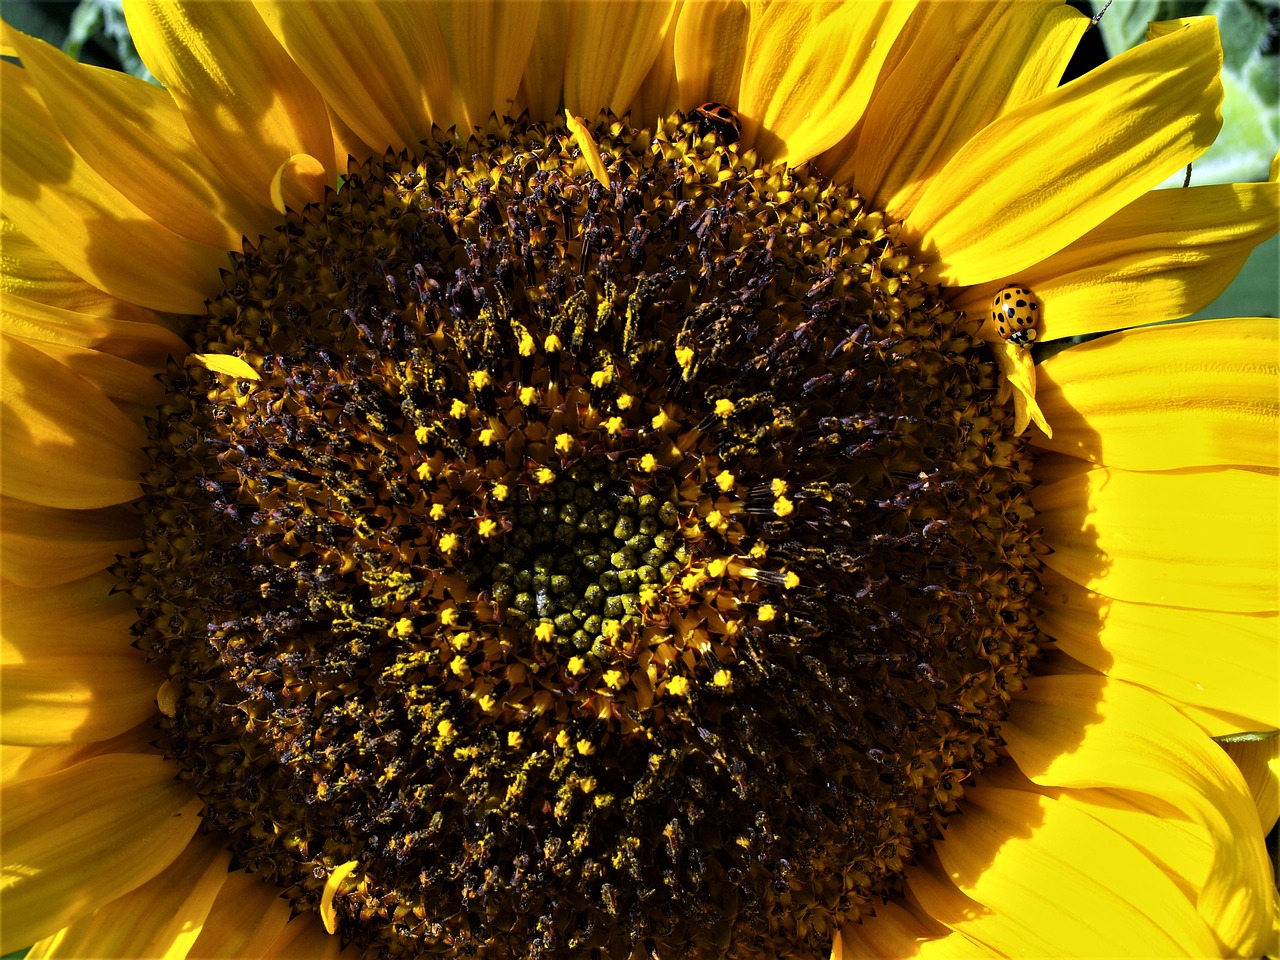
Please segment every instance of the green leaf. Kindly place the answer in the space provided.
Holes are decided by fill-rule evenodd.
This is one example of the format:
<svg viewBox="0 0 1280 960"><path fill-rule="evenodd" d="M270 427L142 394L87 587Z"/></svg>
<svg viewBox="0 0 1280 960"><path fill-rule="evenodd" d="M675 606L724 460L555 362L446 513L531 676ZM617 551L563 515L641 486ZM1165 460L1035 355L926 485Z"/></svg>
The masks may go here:
<svg viewBox="0 0 1280 960"><path fill-rule="evenodd" d="M70 19L67 36L62 45L62 50L75 59L80 59L82 49L100 29L103 17L99 4L93 0L86 0L77 5Z"/></svg>

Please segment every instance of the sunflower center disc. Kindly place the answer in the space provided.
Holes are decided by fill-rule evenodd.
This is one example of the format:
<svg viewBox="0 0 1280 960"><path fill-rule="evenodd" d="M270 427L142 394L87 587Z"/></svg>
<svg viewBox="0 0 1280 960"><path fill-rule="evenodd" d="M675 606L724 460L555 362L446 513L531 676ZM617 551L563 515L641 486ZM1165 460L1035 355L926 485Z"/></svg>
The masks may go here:
<svg viewBox="0 0 1280 960"><path fill-rule="evenodd" d="M196 352L243 360L175 368L154 430L144 549L120 568L139 602L138 645L171 665L163 738L241 863L283 887L296 906L314 909L335 867L355 862L333 900L340 930L373 957L825 957L837 926L893 890L904 865L938 832L969 778L994 758L997 728L1034 652L1036 545L1026 493L1029 464L996 395L994 367L896 241L896 230L852 192L806 171L765 164L674 116L650 134L604 119L595 130L611 184L598 183L564 128L505 122L467 142L445 138L353 168L340 189L243 254L195 339Z"/></svg>

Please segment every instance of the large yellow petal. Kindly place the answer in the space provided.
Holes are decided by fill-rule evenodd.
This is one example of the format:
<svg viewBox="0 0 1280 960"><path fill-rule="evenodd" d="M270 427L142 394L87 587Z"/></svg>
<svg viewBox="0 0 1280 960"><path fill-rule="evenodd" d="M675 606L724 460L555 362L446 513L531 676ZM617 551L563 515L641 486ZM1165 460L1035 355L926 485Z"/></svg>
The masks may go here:
<svg viewBox="0 0 1280 960"><path fill-rule="evenodd" d="M141 424L144 417L154 416L156 409L165 396L165 388L155 377L155 371L107 352L66 344L37 339L25 341L55 361L87 381L116 403L120 409Z"/></svg>
<svg viewBox="0 0 1280 960"><path fill-rule="evenodd" d="M433 5L447 49L453 80L452 118L464 131L485 124L491 112L511 116L518 115L513 105L536 32L539 15L539 0L527 0L515 4L489 1L458 4L445 2Z"/></svg>
<svg viewBox="0 0 1280 960"><path fill-rule="evenodd" d="M906 900L917 912L928 915L998 956L1055 957L1070 956L1061 951L1060 944L1067 932L1063 930L1043 930L1023 919L1019 912L993 910L965 895L947 875L934 852L922 863L909 869L906 878Z"/></svg>
<svg viewBox="0 0 1280 960"><path fill-rule="evenodd" d="M427 4L356 4L300 3L289 0L262 0L256 6L269 29L346 125L380 153L387 148L402 149L430 136L433 121L444 128L462 119L452 115L449 55L438 21Z"/></svg>
<svg viewBox="0 0 1280 960"><path fill-rule="evenodd" d="M1190 903L1196 903L1212 868L1215 852L1213 838L1203 826L1190 820L1176 807L1159 798L1126 791L1082 788L1066 790L1046 790L1059 802L1085 813L1124 836L1160 867Z"/></svg>
<svg viewBox="0 0 1280 960"><path fill-rule="evenodd" d="M1001 117L964 145L933 180L904 224L904 234L933 265L931 277L945 284L959 287L1015 275L1067 246L1206 150L1219 130L1222 89L1218 75L1222 57L1214 18L1202 18L1176 32L1131 49L1080 78Z"/></svg>
<svg viewBox="0 0 1280 960"><path fill-rule="evenodd" d="M108 740L79 744L68 744L46 747L34 747L0 744L0 785L6 786L10 783L47 776L65 769L92 757L114 753L139 754L148 752L150 743L155 739L155 718L149 718L146 722L118 736Z"/></svg>
<svg viewBox="0 0 1280 960"><path fill-rule="evenodd" d="M1039 793L981 785L967 790L963 815L953 819L935 851L946 877L972 904L969 917L954 912L957 904L937 896L945 882L928 882L909 874L911 889L932 915L1006 956L1082 957L1146 956L1208 956L1217 953L1217 944L1201 916L1167 875L1124 837L1081 812Z"/></svg>
<svg viewBox="0 0 1280 960"><path fill-rule="evenodd" d="M333 142L323 98L272 35L249 3L152 3L145 0L128 0L124 7L132 39L147 66L173 97L196 143L223 176L258 206L271 206L270 187L277 169L296 154L308 154L328 166L333 162ZM366 60L371 75L380 72L386 61L383 57Z"/></svg>
<svg viewBox="0 0 1280 960"><path fill-rule="evenodd" d="M168 357L182 357L188 350L183 340L166 327L156 324L81 313L7 292L0 302L0 324L5 332L28 342L65 345L90 349L132 361L154 373L162 370Z"/></svg>
<svg viewBox="0 0 1280 960"><path fill-rule="evenodd" d="M1280 540L1277 524L1277 478L1249 471L1220 468L1155 474L1101 468L1039 488L1032 496L1050 553L1045 564L1073 581L1109 597L1143 603L1179 605L1211 610L1257 612L1277 610L1276 545Z"/></svg>
<svg viewBox="0 0 1280 960"><path fill-rule="evenodd" d="M340 960L345 956L341 951L344 942L340 937L329 935L324 929L317 915L308 913L299 915L289 922L283 931L271 945L263 956L263 960Z"/></svg>
<svg viewBox="0 0 1280 960"><path fill-rule="evenodd" d="M1280 818L1280 736L1273 735L1264 739L1224 743L1223 748L1236 764L1249 787L1258 815L1261 832L1265 835L1272 831Z"/></svg>
<svg viewBox="0 0 1280 960"><path fill-rule="evenodd" d="M1280 634L1280 620L1275 613L1244 614L1125 602L1098 595L1048 570L1042 575L1038 627L1054 639L1059 650L1111 677L1127 680L1159 693L1177 706L1188 704L1215 711L1253 718L1244 729L1280 728L1280 664L1275 655ZM1235 730L1211 729L1209 735L1221 735Z"/></svg>
<svg viewBox="0 0 1280 960"><path fill-rule="evenodd" d="M124 73L80 64L46 43L12 31L17 49L48 109L75 151L99 174L148 215L178 235L212 247L229 250L241 248L241 237L270 231L277 218L269 207L252 203L224 180L197 146L171 97L161 88Z"/></svg>
<svg viewBox="0 0 1280 960"><path fill-rule="evenodd" d="M983 945L930 919L920 919L905 905L891 901L875 905L872 915L856 923L847 923L841 927L831 954L831 960L904 960L909 957L924 960L967 960L1001 956Z"/></svg>
<svg viewBox="0 0 1280 960"><path fill-rule="evenodd" d="M917 8L911 23L911 41L889 73L877 86L858 130L822 155L819 164L835 181L851 183L878 208L897 220L907 216L926 187L956 151L978 131L1007 112L1055 88L1089 20L1068 6L1046 2L966 2L925 4Z"/></svg>
<svg viewBox="0 0 1280 960"><path fill-rule="evenodd" d="M574 9L567 0L543 0L533 44L526 63L526 69L520 90L520 97L529 109L532 119L547 121L563 113L563 92L569 33Z"/></svg>
<svg viewBox="0 0 1280 960"><path fill-rule="evenodd" d="M96 757L49 776L7 784L4 793L4 816L0 823L0 844L4 851L3 877L0 881L0 952L8 953L48 936L101 905L104 890L118 897L151 879L179 858L199 824L201 803L189 786L174 779L175 767L157 754L132 755L114 754Z"/></svg>
<svg viewBox="0 0 1280 960"><path fill-rule="evenodd" d="M599 110L607 108L620 115L628 111L644 79L662 47L667 32L672 29L679 4L673 0L615 0L609 3L587 3L573 6L565 46L563 101L565 108L579 116L594 117ZM652 118L637 118L642 124Z"/></svg>
<svg viewBox="0 0 1280 960"><path fill-rule="evenodd" d="M74 274L22 232L12 220L0 214L0 290L4 295L0 300L0 309L18 311L10 302L11 298L20 297L24 300L87 316L159 324L161 315L111 295Z"/></svg>
<svg viewBox="0 0 1280 960"><path fill-rule="evenodd" d="M686 110L708 100L734 105L738 102L750 17L747 6L739 0L706 0L702 2L685 3L680 11L675 31L673 52L680 102Z"/></svg>
<svg viewBox="0 0 1280 960"><path fill-rule="evenodd" d="M1254 247L1276 233L1280 220L1280 183L1247 183L1149 191L1064 249L1019 273L1018 282L1033 288L1043 305L1040 340L1055 339L1155 323L1192 314L1211 303L1234 278ZM966 289L951 300L953 307L983 318L994 294L1004 279Z"/></svg>
<svg viewBox="0 0 1280 960"><path fill-rule="evenodd" d="M190 960L205 958L212 960L236 957L262 957L283 933L293 914L289 903L283 896L280 889L257 875L239 870L228 875L197 939L186 956Z"/></svg>
<svg viewBox="0 0 1280 960"><path fill-rule="evenodd" d="M213 837L196 837L173 863L148 882L104 905L35 946L27 960L81 960L88 957L182 958L192 956L189 952L206 923L211 907L228 877L229 855ZM239 956L228 953L222 957Z"/></svg>
<svg viewBox="0 0 1280 960"><path fill-rule="evenodd" d="M49 589L25 589L6 584L4 591L5 616L0 626L0 658L5 666L0 681L3 692L3 723L0 734L6 744L43 746L104 740L115 737L156 715L155 694L165 674L130 645L135 612L127 595L109 595L113 579L95 577Z"/></svg>
<svg viewBox="0 0 1280 960"><path fill-rule="evenodd" d="M1222 839L1163 798L1122 789L1036 787L1011 764L987 773L983 781L994 785L1035 792L1044 792L1059 803L1080 811L1099 821L1126 838L1165 873L1190 903L1197 903L1218 854L1216 846Z"/></svg>
<svg viewBox="0 0 1280 960"><path fill-rule="evenodd" d="M5 699L3 733L6 744L31 747L96 742L113 736L157 715L154 696L164 675L135 651L134 655L96 656L84 659L32 653L26 663L7 662L0 678L0 691Z"/></svg>
<svg viewBox="0 0 1280 960"><path fill-rule="evenodd" d="M0 334L0 440L5 456L5 468L0 479L0 493L32 503L69 509L89 509L128 502L138 496L140 478L148 463L142 451L145 434L98 389L30 344Z"/></svg>
<svg viewBox="0 0 1280 960"><path fill-rule="evenodd" d="M15 643L30 642L30 631L84 635L89 643L102 643L100 651L119 652L127 650L132 643L129 628L135 618L136 605L130 594L118 590L119 582L110 572L102 571L76 581L41 589L15 587L5 583L4 618L0 622L0 635Z"/></svg>
<svg viewBox="0 0 1280 960"><path fill-rule="evenodd" d="M1127 331L1075 346L1046 359L1040 366L1037 399L1054 429L1054 438L1035 437L1035 445L1098 463L1134 470L1162 470L1193 466L1226 465L1274 466L1280 463L1280 352L1277 344L1280 322L1273 318L1253 318L1154 326Z"/></svg>
<svg viewBox="0 0 1280 960"><path fill-rule="evenodd" d="M225 262L225 252L176 235L137 207L71 149L42 103L26 71L6 61L0 63L0 80L3 84L5 135L0 141L0 159L4 168L3 211L22 231L72 272L112 295L158 310L180 313L201 313L206 295L218 290L218 270Z"/></svg>
<svg viewBox="0 0 1280 960"><path fill-rule="evenodd" d="M1159 801L1202 827L1214 848L1213 864L1198 894L1197 908L1229 948L1243 955L1258 955L1265 947L1271 918L1273 892L1271 872L1251 796L1238 770L1224 753L1195 726L1150 692L1123 682L1087 675L1034 678L1016 700L1002 732L1018 768L1039 785L1112 789ZM1111 860L1099 859L1107 865L1108 883L1114 880ZM1133 883L1114 883L1117 890L1132 889Z"/></svg>
<svg viewBox="0 0 1280 960"><path fill-rule="evenodd" d="M629 107L629 120L635 127L653 129L657 121L678 110L688 111L691 105L688 100L681 97L677 80L674 49L676 29L670 27L664 34L662 43L653 61ZM704 102L698 99L694 105Z"/></svg>
<svg viewBox="0 0 1280 960"><path fill-rule="evenodd" d="M915 0L892 0L882 3L847 2L773 3L751 0L749 32L738 104L744 126L744 139L767 158L797 164L812 158L839 142L857 125L872 94L885 59L915 6Z"/></svg>
<svg viewBox="0 0 1280 960"><path fill-rule="evenodd" d="M5 577L16 584L27 587L45 587L66 583L108 568L119 555L133 551L138 543L139 527L137 518L126 508L112 507L89 510L67 510L36 505L6 497L0 497L0 559Z"/></svg>

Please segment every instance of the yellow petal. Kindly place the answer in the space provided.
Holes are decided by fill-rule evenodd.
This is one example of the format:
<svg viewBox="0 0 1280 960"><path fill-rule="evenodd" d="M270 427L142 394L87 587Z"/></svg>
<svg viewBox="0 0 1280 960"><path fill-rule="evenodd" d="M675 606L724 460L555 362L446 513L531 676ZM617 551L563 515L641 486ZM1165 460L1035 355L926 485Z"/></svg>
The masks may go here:
<svg viewBox="0 0 1280 960"><path fill-rule="evenodd" d="M1105 825L1127 839L1162 870L1190 903L1196 903L1214 864L1216 837L1201 823L1196 822L1172 804L1159 797L1121 789L1089 788L1038 788L1011 764L1006 764L984 776L984 782L992 785L1048 794L1057 802L1084 813Z"/></svg>
<svg viewBox="0 0 1280 960"><path fill-rule="evenodd" d="M255 368L241 358L233 355L225 354L189 354L188 362L200 365L214 372L231 378L256 381L262 378Z"/></svg>
<svg viewBox="0 0 1280 960"><path fill-rule="evenodd" d="M0 335L0 442L6 454L1 493L31 503L70 509L89 509L128 502L139 495L139 480L148 463L142 452L145 434L95 387L36 348L11 337Z"/></svg>
<svg viewBox="0 0 1280 960"><path fill-rule="evenodd" d="M14 297L63 310L94 317L157 324L161 315L111 295L74 274L28 237L8 218L0 214L0 291L5 295L0 301L0 309L19 311L10 301Z"/></svg>
<svg viewBox="0 0 1280 960"><path fill-rule="evenodd" d="M948 879L979 907L973 920L949 916L945 908L934 913L930 886L910 880L923 905L940 919L1003 954L1052 957L1207 956L1217 951L1213 937L1193 906L1162 870L1126 839L1081 812L1041 794L979 785L966 792L964 814L954 819L934 850Z"/></svg>
<svg viewBox="0 0 1280 960"><path fill-rule="evenodd" d="M462 119L451 115L451 88L448 53L438 21L427 4L353 4L299 3L292 0L256 3L260 14L273 34L342 120L360 138L380 152L386 148L403 149L430 135L433 121L444 128ZM311 149L290 152L323 156Z"/></svg>
<svg viewBox="0 0 1280 960"><path fill-rule="evenodd" d="M1263 950L1271 915L1273 891L1271 872L1249 790L1229 758L1192 723L1148 691L1127 683L1089 675L1036 677L1017 698L1002 732L1018 768L1039 785L1062 787L1103 787L1160 800L1201 827L1214 847L1214 859L1198 895L1197 908L1232 951L1254 956ZM1101 857L1097 862L1107 864L1106 880L1120 890L1134 889L1135 883L1117 883L1112 860Z"/></svg>
<svg viewBox="0 0 1280 960"><path fill-rule="evenodd" d="M155 378L155 372L128 360L101 351L43 340L36 340L27 342L98 389L141 425L144 417L152 416L165 394L165 387Z"/></svg>
<svg viewBox="0 0 1280 960"><path fill-rule="evenodd" d="M337 931L337 914L333 902L338 890L346 879L358 866L358 861L353 860L344 863L334 868L324 886L319 907L319 912L326 931L332 935Z"/></svg>
<svg viewBox="0 0 1280 960"><path fill-rule="evenodd" d="M629 109L646 75L662 47L666 33L673 28L678 4L669 0L615 0L609 3L587 3L574 6L565 47L563 103L566 109L580 116L594 117L599 110L607 107L620 116Z"/></svg>
<svg viewBox="0 0 1280 960"><path fill-rule="evenodd" d="M1195 704L1177 701L1174 705L1178 711L1198 726L1209 736L1221 737L1257 731L1258 725L1256 718L1244 715L1235 709L1224 711L1211 709ZM1244 709L1249 709L1252 704L1244 704Z"/></svg>
<svg viewBox="0 0 1280 960"><path fill-rule="evenodd" d="M89 644L103 642L118 650L128 649L133 641L128 629L136 617L135 602L127 593L118 590L119 582L113 574L103 571L73 582L42 589L32 589L4 584L4 618L0 623L0 632L9 639L26 637L31 630L84 636Z"/></svg>
<svg viewBox="0 0 1280 960"><path fill-rule="evenodd" d="M322 201L329 182L328 174L322 162L308 155L293 155L280 166L272 180L270 191L272 204L278 212L284 213L288 210L302 210L307 204Z"/></svg>
<svg viewBox="0 0 1280 960"><path fill-rule="evenodd" d="M499 116L515 116L514 102L534 38L539 17L539 2L513 3L494 2L442 3L433 5L449 56L453 79L452 119L466 130L485 124L492 111Z"/></svg>
<svg viewBox="0 0 1280 960"><path fill-rule="evenodd" d="M1016 275L1070 244L1207 149L1219 130L1221 50L1214 20L1206 17L1173 34L1129 50L1078 79L1001 117L964 145L933 180L904 225L904 234L933 264L932 277L947 285L963 286Z"/></svg>
<svg viewBox="0 0 1280 960"><path fill-rule="evenodd" d="M884 60L915 6L914 0L893 0L883 3L766 3L754 0L749 4L750 22L738 108L742 117L745 141L756 147L764 157L795 165L816 156L843 139L858 123L874 89Z"/></svg>
<svg viewBox="0 0 1280 960"><path fill-rule="evenodd" d="M28 236L74 273L112 295L158 310L180 313L202 312L205 297L219 287L218 269L225 261L225 253L176 235L138 208L75 153L61 136L24 70L3 61L0 72L5 92L5 136L0 141L0 158L4 165L4 213Z"/></svg>
<svg viewBox="0 0 1280 960"><path fill-rule="evenodd" d="M1054 433L1037 400L1036 393L1036 368L1030 351L1023 347L997 338L990 346L1002 375L1001 403L1008 394L1014 403L1015 419L1014 433L1019 436L1031 422L1035 422L1045 436L1052 437Z"/></svg>
<svg viewBox="0 0 1280 960"><path fill-rule="evenodd" d="M826 152L819 162L836 182L850 182L878 208L896 220L907 216L931 180L969 138L1002 115L1054 89L1090 20L1068 6L1048 3L1012 3L967 2L926 4L918 7L902 36L892 72L878 84L858 131Z"/></svg>
<svg viewBox="0 0 1280 960"><path fill-rule="evenodd" d="M334 141L335 169L345 171L349 168L350 158L371 157L380 152L364 142L333 110L332 106L326 106Z"/></svg>
<svg viewBox="0 0 1280 960"><path fill-rule="evenodd" d="M69 582L109 568L118 555L129 553L138 546L139 527L137 519L128 509L117 507L88 510L65 510L37 505L0 496L0 554L6 579L24 587L45 587Z"/></svg>
<svg viewBox="0 0 1280 960"><path fill-rule="evenodd" d="M831 954L831 960L903 960L908 957L924 960L966 960L1000 956L988 948L928 918L917 917L907 906L892 901L874 905L874 914L856 923L847 923L841 927Z"/></svg>
<svg viewBox="0 0 1280 960"><path fill-rule="evenodd" d="M146 753L155 737L154 717L118 736L104 741L43 747L34 747L0 744L0 782L6 787L10 783L47 776L93 757L114 753Z"/></svg>
<svg viewBox="0 0 1280 960"><path fill-rule="evenodd" d="M294 918L272 944L264 955L263 960L340 960L346 956L342 951L343 942L340 938L328 935L318 918L311 914L304 914Z"/></svg>
<svg viewBox="0 0 1280 960"><path fill-rule="evenodd" d="M707 0L703 2L685 3L680 10L675 30L673 53L680 102L686 110L708 100L736 105L738 101L750 16L748 9L740 0Z"/></svg>
<svg viewBox="0 0 1280 960"><path fill-rule="evenodd" d="M133 655L102 655L81 659L29 653L26 663L7 663L0 679L0 691L6 699L3 735L7 744L34 747L93 742L113 737L156 715L154 694L162 674L134 650Z"/></svg>
<svg viewBox="0 0 1280 960"><path fill-rule="evenodd" d="M1050 357L1040 365L1039 401L1057 431L1052 439L1036 438L1035 445L1095 462L1135 470L1160 470L1203 465L1275 465L1280 462L1280 398L1275 387L1280 376L1279 320L1266 318L1206 321L1135 329L1075 346Z"/></svg>
<svg viewBox="0 0 1280 960"><path fill-rule="evenodd" d="M188 350L183 340L167 328L156 323L146 323L81 313L7 292L0 302L0 322L6 332L27 342L65 345L84 348L130 360L153 373L163 370L167 356L182 356Z"/></svg>
<svg viewBox="0 0 1280 960"><path fill-rule="evenodd" d="M1041 487L1032 494L1051 553L1045 564L1075 582L1109 597L1143 603L1190 606L1203 609L1246 612L1276 611L1277 478L1244 470L1214 469L1157 474L1098 468L1076 477Z"/></svg>
<svg viewBox="0 0 1280 960"><path fill-rule="evenodd" d="M1024 921L1018 912L994 911L963 894L946 874L934 853L921 864L910 869L907 874L906 897L909 905L917 912L928 915L998 956L1018 955L1032 957L1068 956L1063 953L1054 953L1057 946L1051 931L1042 931Z"/></svg>
<svg viewBox="0 0 1280 960"><path fill-rule="evenodd" d="M594 178L607 189L610 185L610 179L604 164L598 147L594 139L582 121L571 113L566 113L565 117L567 126L584 159Z"/></svg>
<svg viewBox="0 0 1280 960"><path fill-rule="evenodd" d="M549 120L562 113L565 66L573 8L567 0L542 0L533 44L527 60L525 74L522 81L520 97L526 102L533 120Z"/></svg>
<svg viewBox="0 0 1280 960"><path fill-rule="evenodd" d="M42 746L103 740L114 737L155 716L154 693L164 673L132 646L131 627L136 617L131 598L107 592L116 586L113 577L94 577L48 589L25 589L6 584L3 597L5 606L0 653L5 668L0 677L4 706L3 737L7 744Z"/></svg>
<svg viewBox="0 0 1280 960"><path fill-rule="evenodd" d="M198 826L201 803L187 784L175 780L175 767L157 754L115 754L93 758L49 776L10 784L5 789L5 814L0 823L0 845L5 850L0 902L0 951L7 953L44 938L98 907L108 894L118 897L151 879L179 858Z"/></svg>
<svg viewBox="0 0 1280 960"><path fill-rule="evenodd" d="M657 121L678 110L689 110L691 106L689 101L681 97L676 76L675 57L675 29L668 29L664 34L662 43L653 61L629 107L630 122L637 127L653 129ZM705 99L693 101L693 105L702 103Z"/></svg>
<svg viewBox="0 0 1280 960"><path fill-rule="evenodd" d="M196 837L173 863L145 884L107 903L88 916L83 917L36 946L28 955L28 960L79 960L86 957L149 957L180 958L192 955L187 952L200 934L215 899L228 876L229 853L212 837Z"/></svg>
<svg viewBox="0 0 1280 960"><path fill-rule="evenodd" d="M270 187L275 171L291 156L302 153L327 160L333 153L324 100L273 36L254 9L247 3L166 2L162 4L130 0L123 5L131 36L143 61L175 100L197 145L226 179L259 206L270 206ZM376 63L381 71L387 59L371 57L365 64Z"/></svg>
<svg viewBox="0 0 1280 960"><path fill-rule="evenodd" d="M250 202L221 177L194 142L181 115L166 90L124 73L80 64L49 45L14 31L16 47L47 107L73 148L92 168L144 212L176 234L218 249L238 249L245 234L254 236L275 226L268 207Z"/></svg>
<svg viewBox="0 0 1280 960"><path fill-rule="evenodd" d="M1239 769L1249 787L1258 815L1261 832L1265 835L1271 833L1280 817L1280 737L1271 736L1264 739L1225 743L1223 748Z"/></svg>
<svg viewBox="0 0 1280 960"><path fill-rule="evenodd" d="M1162 870L1190 903L1195 903L1213 867L1214 849L1211 835L1200 825L1188 820L1178 808L1158 798L1125 791L1094 789L1075 789L1053 792L1057 800L1092 817L1128 839Z"/></svg>
<svg viewBox="0 0 1280 960"><path fill-rule="evenodd" d="M1253 249L1276 232L1280 219L1280 185L1273 183L1249 183L1155 190L1144 195L1059 252L1019 273L1018 281L1032 288L1044 306L1040 340L1056 339L1164 321L1192 314L1211 303L1231 282ZM994 292L1005 282L1001 280L969 288L950 301L954 307L982 317Z"/></svg>
<svg viewBox="0 0 1280 960"><path fill-rule="evenodd" d="M1060 651L1111 677L1131 681L1157 693L1179 706L1186 704L1252 718L1245 729L1266 729L1280 726L1280 664L1275 655L1280 628L1277 614L1243 614L1124 602L1099 596L1048 570L1041 578L1039 628L1055 640ZM1211 650L1206 649L1205 638L1215 638ZM1210 736L1231 731L1212 729Z"/></svg>
<svg viewBox="0 0 1280 960"><path fill-rule="evenodd" d="M284 931L292 912L287 900L280 896L280 890L261 876L238 870L227 876L195 943L185 955L187 959L206 958L213 960L236 957L262 957ZM299 923L315 919L305 914Z"/></svg>

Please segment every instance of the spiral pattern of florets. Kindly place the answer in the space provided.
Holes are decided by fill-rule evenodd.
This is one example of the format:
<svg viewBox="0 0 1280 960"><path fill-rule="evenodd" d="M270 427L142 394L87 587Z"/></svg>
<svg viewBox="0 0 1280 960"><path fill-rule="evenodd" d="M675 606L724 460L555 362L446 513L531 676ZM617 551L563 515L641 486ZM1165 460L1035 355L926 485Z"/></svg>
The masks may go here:
<svg viewBox="0 0 1280 960"><path fill-rule="evenodd" d="M837 926L894 889L904 866L941 828L970 777L995 757L999 723L1035 649L1030 603L1038 564L1026 458L996 397L994 365L897 241L895 228L851 191L809 172L765 163L674 115L649 133L604 117L593 128L610 181L598 181L565 128L506 121L467 142L442 133L419 150L353 166L340 189L243 253L195 339L196 353L237 359L171 369L145 486L145 548L119 570L139 601L139 646L170 664L163 743L206 802L206 824L225 833L239 860L311 907L338 865L356 862L334 898L340 930L374 957L823 957Z"/></svg>

